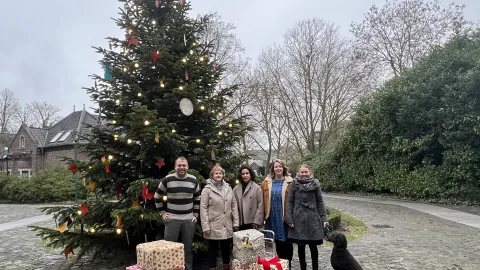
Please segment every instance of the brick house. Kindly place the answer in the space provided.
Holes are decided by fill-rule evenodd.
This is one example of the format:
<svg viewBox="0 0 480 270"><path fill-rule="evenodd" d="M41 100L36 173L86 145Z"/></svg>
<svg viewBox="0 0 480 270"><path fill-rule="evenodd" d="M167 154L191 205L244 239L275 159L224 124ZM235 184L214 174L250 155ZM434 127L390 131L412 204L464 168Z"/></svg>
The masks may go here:
<svg viewBox="0 0 480 270"><path fill-rule="evenodd" d="M8 149L8 169L11 175L19 175L25 177L29 177L35 173L51 166L61 166L65 165L62 157L74 158L75 141L78 137L78 144L86 143L82 138L90 133L90 125L94 126L99 124L98 118L84 109L80 111L75 111L60 121L49 128L41 128L29 127L22 125L14 137ZM0 171L7 172L7 160L3 154L0 160ZM79 151L77 155L77 160L87 160L87 154Z"/></svg>

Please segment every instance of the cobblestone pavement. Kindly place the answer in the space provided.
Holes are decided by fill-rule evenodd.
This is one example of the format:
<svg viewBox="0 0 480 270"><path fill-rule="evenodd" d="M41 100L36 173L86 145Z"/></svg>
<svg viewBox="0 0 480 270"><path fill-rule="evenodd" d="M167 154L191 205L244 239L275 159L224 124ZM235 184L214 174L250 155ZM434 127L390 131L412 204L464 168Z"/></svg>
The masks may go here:
<svg viewBox="0 0 480 270"><path fill-rule="evenodd" d="M406 208L400 206L326 197L326 203L365 221L370 228L370 232L364 237L357 241L349 243L349 250L366 269L376 270L381 269L402 269L469 270L480 269L480 230ZM46 269L50 270L67 269L69 265L59 250L51 250L43 247L40 239L26 227L21 227L0 231L0 269ZM36 210L39 206L28 205L0 205L0 223L8 222L43 214ZM96 262L89 265L76 264L70 269L125 269L125 266L113 268L109 262ZM331 248L321 246L319 250L320 269L331 269L329 259ZM300 270L297 257L295 253L292 270ZM53 226L53 221L48 220L40 222L34 225ZM376 228L375 225L387 225L393 228ZM307 247L307 260L309 257L309 252Z"/></svg>

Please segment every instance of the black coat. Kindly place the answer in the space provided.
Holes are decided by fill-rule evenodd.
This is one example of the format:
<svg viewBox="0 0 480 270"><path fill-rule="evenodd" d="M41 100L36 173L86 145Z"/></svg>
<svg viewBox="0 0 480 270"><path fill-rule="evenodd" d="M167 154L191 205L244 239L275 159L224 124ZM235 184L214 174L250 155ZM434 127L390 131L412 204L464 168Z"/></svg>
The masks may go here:
<svg viewBox="0 0 480 270"><path fill-rule="evenodd" d="M304 180L297 179L291 184L287 203L287 211L286 220L287 224L294 224L294 228L289 228L288 238L293 240L308 241L318 241L324 239L323 228L323 222L327 222L327 217L321 189L319 181L312 178Z"/></svg>

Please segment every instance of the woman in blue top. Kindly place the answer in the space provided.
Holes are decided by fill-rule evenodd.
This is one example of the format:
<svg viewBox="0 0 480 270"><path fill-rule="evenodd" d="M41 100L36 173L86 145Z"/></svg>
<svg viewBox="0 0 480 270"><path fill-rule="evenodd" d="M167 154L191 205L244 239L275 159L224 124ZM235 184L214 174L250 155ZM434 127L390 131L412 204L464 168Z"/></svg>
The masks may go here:
<svg viewBox="0 0 480 270"><path fill-rule="evenodd" d="M287 241L288 237L288 224L285 222L286 218L286 205L288 197L289 186L293 179L289 176L288 169L283 162L279 160L275 160L272 164L270 170L270 174L264 180L261 185L263 194L265 213L265 229L274 231L275 235L276 251L279 258L289 260L290 265L293 255L293 244ZM291 264L289 268L291 270Z"/></svg>

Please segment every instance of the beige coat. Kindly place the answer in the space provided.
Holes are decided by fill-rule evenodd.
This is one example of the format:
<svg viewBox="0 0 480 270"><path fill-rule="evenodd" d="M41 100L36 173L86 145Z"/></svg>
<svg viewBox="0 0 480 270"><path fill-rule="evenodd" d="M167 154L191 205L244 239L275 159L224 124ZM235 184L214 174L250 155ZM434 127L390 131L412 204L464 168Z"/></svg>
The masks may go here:
<svg viewBox="0 0 480 270"><path fill-rule="evenodd" d="M212 240L221 240L228 239L233 237L233 228L239 226L239 218L236 200L235 200L232 189L228 184L223 181L220 189L214 185L214 180L208 178L207 184L202 190L200 206L200 216L202 229L204 233L204 238Z"/></svg>
<svg viewBox="0 0 480 270"><path fill-rule="evenodd" d="M240 221L240 225L249 224L253 224L262 225L264 220L264 209L263 194L261 189L259 185L250 180L245 189L245 191L242 195L242 184L239 184L234 187L233 190L237 203Z"/></svg>
<svg viewBox="0 0 480 270"><path fill-rule="evenodd" d="M270 214L270 209L271 209L270 205L271 199L272 180L271 176L267 176L261 184L261 188L263 192L264 202L264 206L265 212L264 219L267 220ZM282 186L282 207L283 219L285 222L286 218L286 206L288 197L289 187L293 180L291 176L285 176L285 180Z"/></svg>

